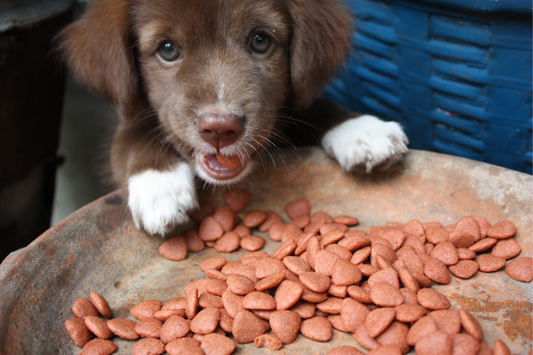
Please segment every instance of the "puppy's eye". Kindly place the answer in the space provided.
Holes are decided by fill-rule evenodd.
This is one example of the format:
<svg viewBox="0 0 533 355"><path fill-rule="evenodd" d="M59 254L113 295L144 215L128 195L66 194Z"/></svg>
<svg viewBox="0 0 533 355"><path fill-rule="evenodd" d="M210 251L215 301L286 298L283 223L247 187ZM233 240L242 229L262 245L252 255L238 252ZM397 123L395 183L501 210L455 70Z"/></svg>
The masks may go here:
<svg viewBox="0 0 533 355"><path fill-rule="evenodd" d="M268 35L260 33L256 33L252 38L252 40L250 46L251 51L256 54L263 54L268 51L271 45L272 40L271 39Z"/></svg>
<svg viewBox="0 0 533 355"><path fill-rule="evenodd" d="M177 47L172 43L170 42L165 42L159 49L159 54L160 56L164 61L171 62L178 60L181 56L181 54Z"/></svg>

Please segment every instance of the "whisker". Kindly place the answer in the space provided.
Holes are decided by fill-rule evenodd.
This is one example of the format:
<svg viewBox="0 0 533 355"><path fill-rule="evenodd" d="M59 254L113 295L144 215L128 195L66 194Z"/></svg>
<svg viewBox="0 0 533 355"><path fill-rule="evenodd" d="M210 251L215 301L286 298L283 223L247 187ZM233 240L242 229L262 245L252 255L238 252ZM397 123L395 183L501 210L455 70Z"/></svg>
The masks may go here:
<svg viewBox="0 0 533 355"><path fill-rule="evenodd" d="M251 142L244 141L243 143L250 147L257 153L262 166L265 166L264 160L263 160L262 156L256 147L255 148L253 144L249 143Z"/></svg>
<svg viewBox="0 0 533 355"><path fill-rule="evenodd" d="M261 135L257 135L262 138L267 142L269 142L270 146L271 146L275 147L278 151L280 150L272 141L266 138ZM276 163L274 159L274 158L270 152L268 148L264 148L265 150L269 155L272 161L274 167L276 167Z"/></svg>

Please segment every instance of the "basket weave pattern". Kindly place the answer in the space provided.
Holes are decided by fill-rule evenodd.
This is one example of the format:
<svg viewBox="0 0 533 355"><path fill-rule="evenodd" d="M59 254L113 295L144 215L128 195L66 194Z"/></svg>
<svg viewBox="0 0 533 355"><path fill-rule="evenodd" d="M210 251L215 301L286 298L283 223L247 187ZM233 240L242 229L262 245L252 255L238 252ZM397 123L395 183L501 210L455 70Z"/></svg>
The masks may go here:
<svg viewBox="0 0 533 355"><path fill-rule="evenodd" d="M351 0L351 4L356 17L356 32L353 38L354 53L345 71L330 86L325 95L339 101L352 110L369 113L400 122L406 130L412 148L437 151L483 161L529 173L532 169L532 67L531 16L520 16L516 14L480 14L470 11L460 11L417 2L399 1Z"/></svg>

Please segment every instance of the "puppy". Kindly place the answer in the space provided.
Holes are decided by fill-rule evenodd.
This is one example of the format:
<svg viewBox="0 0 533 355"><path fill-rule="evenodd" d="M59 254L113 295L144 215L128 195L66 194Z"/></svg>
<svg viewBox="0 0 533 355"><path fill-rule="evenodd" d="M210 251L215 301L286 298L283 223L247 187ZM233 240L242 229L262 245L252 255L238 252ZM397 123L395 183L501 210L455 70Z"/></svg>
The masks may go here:
<svg viewBox="0 0 533 355"><path fill-rule="evenodd" d="M118 126L111 145L110 158L112 179L118 185L127 185L129 192L128 204L136 225L152 234L164 234L188 220L187 213L197 207L195 175L209 185L230 185L245 179L271 151L284 143L318 141L331 156L337 159L344 170L370 172L377 168L386 168L402 159L407 150L407 139L398 123L382 121L372 116L354 114L317 98L324 86L343 64L349 55L352 20L349 10L336 0L93 0L82 18L62 31L59 37L61 52L74 75L112 105L118 113ZM288 133L282 129L290 125Z"/></svg>

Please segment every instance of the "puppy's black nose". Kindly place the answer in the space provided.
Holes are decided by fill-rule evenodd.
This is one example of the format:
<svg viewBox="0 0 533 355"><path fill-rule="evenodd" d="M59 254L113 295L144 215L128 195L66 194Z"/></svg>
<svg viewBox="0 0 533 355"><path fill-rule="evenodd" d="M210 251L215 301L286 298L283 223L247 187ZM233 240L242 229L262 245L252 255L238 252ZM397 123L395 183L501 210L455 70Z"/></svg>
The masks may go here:
<svg viewBox="0 0 533 355"><path fill-rule="evenodd" d="M214 147L218 151L224 147L228 146L234 143L243 132L242 122L242 118L236 115L230 114L224 114L222 115L210 113L201 114L198 124L198 129L202 139Z"/></svg>

